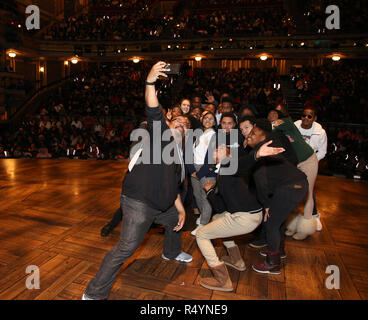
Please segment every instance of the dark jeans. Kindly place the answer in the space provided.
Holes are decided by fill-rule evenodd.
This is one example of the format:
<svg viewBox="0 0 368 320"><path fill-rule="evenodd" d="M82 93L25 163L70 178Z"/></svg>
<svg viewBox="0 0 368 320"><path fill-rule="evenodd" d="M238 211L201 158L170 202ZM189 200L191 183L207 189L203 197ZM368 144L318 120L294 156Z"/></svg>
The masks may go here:
<svg viewBox="0 0 368 320"><path fill-rule="evenodd" d="M276 189L271 199L269 207L269 217L266 222L263 223L264 230L269 251L278 251L280 247L280 241L284 236L286 229L285 221L295 208L296 208L306 195L308 191L308 184L307 180L288 186L282 186Z"/></svg>
<svg viewBox="0 0 368 320"><path fill-rule="evenodd" d="M111 221L108 223L110 226L112 230L122 221L123 212L122 211L122 206L120 206L115 212L113 217ZM186 198L187 193L187 189L184 187L182 187L181 196L181 198L183 203L183 205Z"/></svg>
<svg viewBox="0 0 368 320"><path fill-rule="evenodd" d="M172 230L178 224L178 213L175 206L170 207L167 211L163 212L149 207L144 203L122 195L120 200L123 213L124 211L119 243L108 252L103 260L97 275L92 279L85 290L85 294L92 299L106 299L109 295L113 283L122 265L135 251L141 243L153 222L164 225L165 227L165 232L163 253L168 259L173 259L181 253L181 232L176 232Z"/></svg>
<svg viewBox="0 0 368 320"><path fill-rule="evenodd" d="M314 200L313 214L314 216L318 215L317 206L315 195L313 192L313 202Z"/></svg>

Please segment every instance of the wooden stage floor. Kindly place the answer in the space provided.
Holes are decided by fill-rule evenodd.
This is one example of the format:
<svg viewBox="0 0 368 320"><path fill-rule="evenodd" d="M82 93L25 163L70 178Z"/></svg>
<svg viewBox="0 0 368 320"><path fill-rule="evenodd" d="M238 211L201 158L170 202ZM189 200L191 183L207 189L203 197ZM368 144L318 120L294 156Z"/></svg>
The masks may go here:
<svg viewBox="0 0 368 320"><path fill-rule="evenodd" d="M115 245L119 237L119 227L107 238L100 237L100 229L111 217L119 205L122 178L126 168L126 162L110 161L0 159L0 299L80 299L88 281L95 275L106 252ZM193 262L186 264L161 259L163 236L161 228L152 228L140 248L124 265L113 286L109 299L232 299L368 299L368 199L368 184L340 178L319 176L316 187L317 201L322 217L323 230L304 241L298 241L288 238L286 244L287 258L281 275L260 275L251 270L250 265L263 259L256 251L245 246L255 235L237 237L248 268L245 272L230 270L235 289L231 294L207 290L199 285L200 279L210 274L207 266L190 231L194 228L195 217L189 212L182 238L183 249L193 255ZM30 265L38 266L40 271L40 289L26 289L26 268ZM340 272L340 289L327 289L324 282L330 275L325 272L328 265L337 265ZM219 239L215 244L220 255L225 252Z"/></svg>

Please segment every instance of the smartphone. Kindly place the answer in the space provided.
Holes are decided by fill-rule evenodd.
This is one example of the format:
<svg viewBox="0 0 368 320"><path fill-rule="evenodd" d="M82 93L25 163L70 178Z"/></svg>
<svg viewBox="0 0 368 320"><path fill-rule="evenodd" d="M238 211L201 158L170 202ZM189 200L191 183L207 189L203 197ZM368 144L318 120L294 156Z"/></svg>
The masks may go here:
<svg viewBox="0 0 368 320"><path fill-rule="evenodd" d="M169 69L169 71L165 71L163 72L167 74L168 75L178 75L180 73L180 69L181 65L179 64L166 64L164 68L167 69Z"/></svg>

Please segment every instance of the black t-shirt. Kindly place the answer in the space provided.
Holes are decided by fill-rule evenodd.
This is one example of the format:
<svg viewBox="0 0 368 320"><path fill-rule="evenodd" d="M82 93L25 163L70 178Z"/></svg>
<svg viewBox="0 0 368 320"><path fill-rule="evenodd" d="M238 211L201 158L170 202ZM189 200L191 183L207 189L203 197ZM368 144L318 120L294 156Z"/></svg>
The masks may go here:
<svg viewBox="0 0 368 320"><path fill-rule="evenodd" d="M165 211L173 205L178 194L181 181L181 164L165 164L161 156L163 150L168 144L173 143L173 139L172 134L170 141L162 141L162 133L166 130L170 130L166 123L164 115L159 107L154 108L146 107L147 121L147 130L149 134L149 138L143 144L143 153L146 148L150 148L150 164L136 163L131 172L128 171L122 183L122 194L139 201L142 201L150 207L161 211ZM153 164L153 149L158 147L157 139L161 140L161 151L160 155L161 159L161 164ZM159 121L161 124L160 138L153 136L153 121ZM156 138L155 144L153 143Z"/></svg>

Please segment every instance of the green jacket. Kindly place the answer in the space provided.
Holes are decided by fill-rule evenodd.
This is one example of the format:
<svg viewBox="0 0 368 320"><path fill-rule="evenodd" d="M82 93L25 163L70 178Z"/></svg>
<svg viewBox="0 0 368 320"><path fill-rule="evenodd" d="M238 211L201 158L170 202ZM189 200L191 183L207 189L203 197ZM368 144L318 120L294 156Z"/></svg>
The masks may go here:
<svg viewBox="0 0 368 320"><path fill-rule="evenodd" d="M289 139L293 147L298 159L298 164L306 160L313 155L314 151L305 141L297 127L295 126L293 120L289 117L280 119L284 122L273 129L275 130L283 132Z"/></svg>

